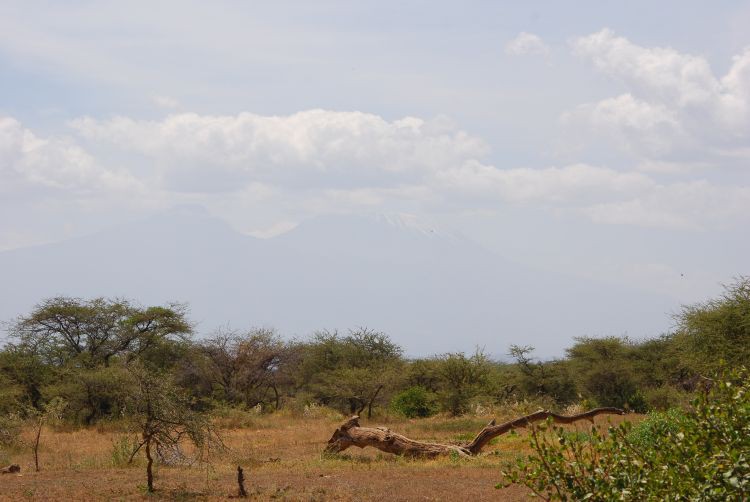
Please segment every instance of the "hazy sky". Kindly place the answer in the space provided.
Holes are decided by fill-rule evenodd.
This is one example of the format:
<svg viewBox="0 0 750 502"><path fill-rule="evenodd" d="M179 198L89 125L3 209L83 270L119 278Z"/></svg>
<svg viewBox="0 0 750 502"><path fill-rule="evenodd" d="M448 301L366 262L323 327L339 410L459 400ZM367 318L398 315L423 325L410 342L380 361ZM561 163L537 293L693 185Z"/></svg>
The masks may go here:
<svg viewBox="0 0 750 502"><path fill-rule="evenodd" d="M720 282L750 271L750 3L746 2L441 2L169 2L5 1L0 11L0 249L11 249L89 233L181 204L200 204L242 232L265 237L278 234L313 216L337 213L404 213L461 231L506 257L540 267L668 294L681 303L714 295Z"/></svg>

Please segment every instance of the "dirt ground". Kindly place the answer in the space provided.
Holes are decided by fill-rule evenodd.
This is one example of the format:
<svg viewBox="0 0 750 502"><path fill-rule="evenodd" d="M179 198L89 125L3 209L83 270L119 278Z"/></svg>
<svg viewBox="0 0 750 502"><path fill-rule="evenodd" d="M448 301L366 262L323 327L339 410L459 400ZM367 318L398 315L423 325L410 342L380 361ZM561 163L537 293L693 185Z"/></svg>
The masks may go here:
<svg viewBox="0 0 750 502"><path fill-rule="evenodd" d="M446 458L431 460L409 460L370 449L351 449L337 456L321 455L326 442L343 418L332 416L303 417L268 415L223 421L223 439L229 450L208 452L209 462L178 466L158 466L154 494L146 493L145 462L140 457L130 466L123 458L129 436L115 426L67 431L44 429L40 454L40 472L34 472L32 454L26 447L0 452L0 464L17 463L22 467L21 474L0 475L0 500L224 500L237 495L236 469L239 464L245 469L246 487L251 500L325 501L330 500L383 500L396 501L427 500L527 500L529 492L521 485L496 490L503 465L529 452L526 432L522 430L496 439L479 457L471 459ZM488 417L436 418L416 420L375 420L369 425L384 425L415 439L446 442L465 442L488 422ZM596 423L603 426L620 421L620 417L598 417ZM584 422L568 427L586 431L591 424Z"/></svg>

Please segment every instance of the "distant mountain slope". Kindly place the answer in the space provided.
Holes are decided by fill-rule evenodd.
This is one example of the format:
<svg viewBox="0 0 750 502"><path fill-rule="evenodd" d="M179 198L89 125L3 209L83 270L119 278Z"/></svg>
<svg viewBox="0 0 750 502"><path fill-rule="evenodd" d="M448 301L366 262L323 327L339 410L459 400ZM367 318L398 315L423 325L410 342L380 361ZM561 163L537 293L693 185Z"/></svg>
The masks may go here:
<svg viewBox="0 0 750 502"><path fill-rule="evenodd" d="M387 332L413 356L484 347L493 354L503 355L511 343L535 345L542 356L560 355L573 336L627 334L637 337L659 334L669 326L668 311L676 307L665 298L535 270L505 261L464 238L398 217L329 217L313 219L279 237L265 240L239 234L223 222L200 210L183 208L140 222L64 242L0 253L0 320L28 312L37 301L53 295L128 297L146 305L176 301L189 303L200 334L227 323L235 327L265 325L277 327L283 334L304 336L317 329L345 329L363 325Z"/></svg>

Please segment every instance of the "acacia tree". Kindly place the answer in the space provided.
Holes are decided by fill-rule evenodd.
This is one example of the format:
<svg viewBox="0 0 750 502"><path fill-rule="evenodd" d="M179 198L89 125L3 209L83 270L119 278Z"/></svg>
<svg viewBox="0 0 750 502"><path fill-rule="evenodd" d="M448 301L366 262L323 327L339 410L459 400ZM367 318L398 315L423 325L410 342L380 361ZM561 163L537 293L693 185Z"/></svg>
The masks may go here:
<svg viewBox="0 0 750 502"><path fill-rule="evenodd" d="M740 276L733 284L725 285L723 295L702 303L686 306L676 315L677 327L675 339L682 361L687 367L700 374L706 375L718 371L724 363L733 367L750 364L750 276Z"/></svg>
<svg viewBox="0 0 750 502"><path fill-rule="evenodd" d="M441 388L437 394L441 396L445 407L454 415L459 415L467 411L470 400L478 395L486 385L490 370L490 360L481 350L477 350L472 356L468 357L462 353L448 353L439 358L438 372L441 378Z"/></svg>
<svg viewBox="0 0 750 502"><path fill-rule="evenodd" d="M114 357L123 356L131 360L170 338L181 338L191 333L191 327L186 319L186 309L184 305L172 304L165 307L158 306L143 308L135 306L126 300L98 298L91 300L84 300L76 298L56 297L44 301L36 306L30 315L19 317L10 327L10 333L27 350L41 356L49 363L60 366L74 360L79 365L86 367L108 366Z"/></svg>
<svg viewBox="0 0 750 502"><path fill-rule="evenodd" d="M601 338L577 337L574 345L566 350L569 362L585 395L594 399L599 406L615 406L638 411L644 411L645 403L640 387L640 375L635 374L634 368L635 354L633 342L626 337L605 337Z"/></svg>
<svg viewBox="0 0 750 502"><path fill-rule="evenodd" d="M402 349L391 341L386 334L366 328L359 328L342 337L336 332L320 332L315 335L312 341L301 347L302 355L297 377L301 387L306 387L321 403L335 405L353 414L360 413L366 408L370 417L376 402L386 397L387 391L392 390L399 369L403 363L401 356Z"/></svg>
<svg viewBox="0 0 750 502"><path fill-rule="evenodd" d="M188 362L187 375L182 375L185 379L203 383L205 387L217 392L218 396L231 403L242 404L251 407L260 403L273 402L275 410L279 408L281 395L280 387L288 383L289 372L287 367L293 356L293 347L286 345L272 329L257 328L244 333L232 331L221 331L199 345L199 358Z"/></svg>
<svg viewBox="0 0 750 502"><path fill-rule="evenodd" d="M521 346L513 344L509 349L509 355L515 359L518 372L519 384L522 391L528 395L537 396L549 396L555 399L558 403L563 404L574 401L577 397L576 386L570 374L568 362L563 360L543 361L536 360L532 355L535 349L530 346Z"/></svg>
<svg viewBox="0 0 750 502"><path fill-rule="evenodd" d="M57 397L45 404L39 409L30 406L26 411L34 432L34 440L30 444L34 457L35 469L38 473L40 469L39 464L39 449L41 442L41 435L44 426L52 421L59 420L67 403L61 397Z"/></svg>
<svg viewBox="0 0 750 502"><path fill-rule="evenodd" d="M191 409L189 397L172 382L170 375L152 370L139 363L133 363L126 368L130 379L130 391L126 400L125 412L134 429L140 437L131 455L130 462L142 448L147 461L146 467L147 485L149 493L154 491L153 465L156 457L163 457L167 452L177 450L182 442L186 440L191 442L200 449L209 444L223 445L206 415Z"/></svg>
<svg viewBox="0 0 750 502"><path fill-rule="evenodd" d="M191 330L184 306L176 304L166 306L138 307L125 300L99 298L91 300L58 297L45 300L35 307L31 313L20 317L10 324L9 331L14 341L5 352L9 355L0 359L0 370L28 390L26 400L41 410L42 385L53 385L52 393L64 397L69 403L68 411L89 424L96 419L116 413L121 407L123 393L121 367L116 361L130 362L138 358L155 366L168 367L167 358L175 359L173 348L185 341ZM25 366L38 366L40 371L26 371Z"/></svg>

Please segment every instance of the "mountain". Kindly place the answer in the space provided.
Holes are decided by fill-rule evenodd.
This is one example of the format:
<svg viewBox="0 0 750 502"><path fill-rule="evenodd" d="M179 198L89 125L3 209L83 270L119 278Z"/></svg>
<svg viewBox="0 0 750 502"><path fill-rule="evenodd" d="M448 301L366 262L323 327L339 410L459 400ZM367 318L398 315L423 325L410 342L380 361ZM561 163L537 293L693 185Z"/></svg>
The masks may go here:
<svg viewBox="0 0 750 502"><path fill-rule="evenodd" d="M318 329L344 329L365 326L387 333L411 355L424 355L482 347L501 357L511 343L535 346L540 357L559 356L574 336L629 335L636 337L659 335L669 327L669 310L675 307L668 299L633 290L536 270L504 260L465 238L404 217L328 216L309 220L287 233L271 239L260 239L238 233L222 221L197 208L178 208L147 220L120 226L100 233L53 244L0 252L0 320L26 313L42 298L60 295L88 298L99 296L129 298L146 305L175 301L188 303L199 334L206 334L223 324L235 327L274 326L285 336L305 336Z"/></svg>

